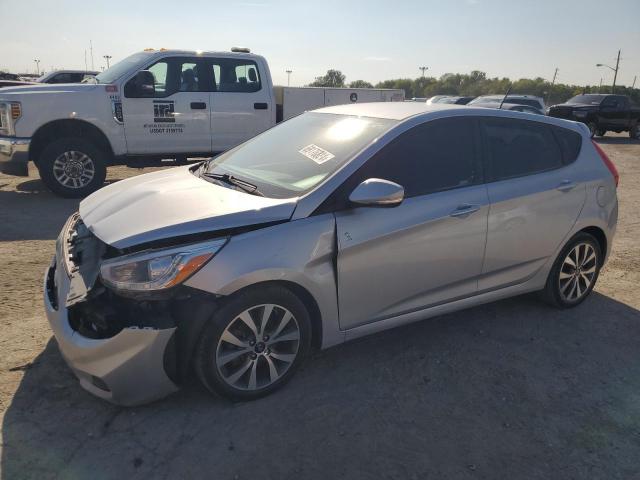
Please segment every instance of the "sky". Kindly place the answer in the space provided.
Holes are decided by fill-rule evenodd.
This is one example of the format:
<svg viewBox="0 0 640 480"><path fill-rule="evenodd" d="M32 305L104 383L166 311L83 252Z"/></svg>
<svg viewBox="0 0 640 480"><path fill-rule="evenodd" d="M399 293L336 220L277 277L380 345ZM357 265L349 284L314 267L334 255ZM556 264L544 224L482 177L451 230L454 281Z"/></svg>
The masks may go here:
<svg viewBox="0 0 640 480"><path fill-rule="evenodd" d="M539 76L551 80L555 69L559 68L557 82L575 84L611 84L614 72L595 63L614 65L618 49L622 50L618 84L630 85L635 75L640 76L640 0L414 0L314 1L254 0L240 1L110 0L102 2L67 0L0 0L0 17L3 21L0 45L0 70L36 73L35 58L40 59L40 70L85 67L85 53L91 69L90 40L93 46L93 61L96 71L106 65L103 55L112 55L111 64L144 48L170 48L219 51L245 45L268 59L275 84L287 84L286 69L292 69L291 85L305 85L331 68L342 70L348 81L363 79L372 83L391 78L415 78L421 75L420 66L428 66L427 75L438 77L446 73L467 73L473 70L485 71L489 77L531 78Z"/></svg>

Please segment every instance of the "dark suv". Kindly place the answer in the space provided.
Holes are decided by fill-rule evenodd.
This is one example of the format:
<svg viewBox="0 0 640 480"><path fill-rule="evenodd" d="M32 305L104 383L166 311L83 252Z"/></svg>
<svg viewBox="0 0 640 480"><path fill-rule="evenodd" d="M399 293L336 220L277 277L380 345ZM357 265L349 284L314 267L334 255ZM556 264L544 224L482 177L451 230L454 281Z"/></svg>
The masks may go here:
<svg viewBox="0 0 640 480"><path fill-rule="evenodd" d="M630 138L640 139L640 108L633 104L628 96L622 95L590 94L582 94L569 99L566 103L552 106L549 110L549 116L582 122L588 126L592 136L596 135L601 136L605 135L607 131L621 132L628 131Z"/></svg>

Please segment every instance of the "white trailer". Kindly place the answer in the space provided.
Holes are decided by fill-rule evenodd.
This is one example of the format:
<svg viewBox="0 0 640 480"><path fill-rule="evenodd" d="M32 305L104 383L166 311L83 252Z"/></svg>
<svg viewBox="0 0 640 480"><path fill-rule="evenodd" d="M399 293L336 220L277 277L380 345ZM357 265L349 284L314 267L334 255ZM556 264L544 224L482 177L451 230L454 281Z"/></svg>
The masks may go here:
<svg viewBox="0 0 640 480"><path fill-rule="evenodd" d="M275 86L274 90L277 113L277 122L287 120L304 112L327 106L339 105L353 103L404 101L405 97L404 90L400 89L353 88L307 87L291 87Z"/></svg>

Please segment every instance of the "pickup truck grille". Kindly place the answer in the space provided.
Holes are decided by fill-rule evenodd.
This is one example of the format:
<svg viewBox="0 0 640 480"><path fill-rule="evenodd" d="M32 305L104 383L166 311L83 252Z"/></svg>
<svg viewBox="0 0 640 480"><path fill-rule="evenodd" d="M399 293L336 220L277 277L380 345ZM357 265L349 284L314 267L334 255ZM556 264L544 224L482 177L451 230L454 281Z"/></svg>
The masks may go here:
<svg viewBox="0 0 640 480"><path fill-rule="evenodd" d="M571 107L552 107L549 112L549 116L550 116L558 118L572 118L573 110Z"/></svg>

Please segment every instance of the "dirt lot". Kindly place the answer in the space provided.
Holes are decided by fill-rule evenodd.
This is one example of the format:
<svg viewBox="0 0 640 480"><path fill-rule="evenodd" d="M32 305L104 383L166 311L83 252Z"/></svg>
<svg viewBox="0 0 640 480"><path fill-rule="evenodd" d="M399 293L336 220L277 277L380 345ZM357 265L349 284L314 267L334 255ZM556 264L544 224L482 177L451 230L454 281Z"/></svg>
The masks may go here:
<svg viewBox="0 0 640 480"><path fill-rule="evenodd" d="M210 478L215 479L286 478L439 478L536 478L591 479L640 478L640 294L640 143L619 135L600 142L620 170L620 219L612 256L591 298L577 309L559 312L539 303L534 296L521 297L429 320L314 354L287 388L261 401L234 405L208 395L193 380L178 394L145 407L122 409L85 394L62 361L43 314L41 295L42 274L54 251L54 241L66 217L77 208L77 201L58 199L45 190L34 171L29 179L0 176L0 414L2 418L0 478ZM141 172L124 167L110 170L111 181Z"/></svg>

